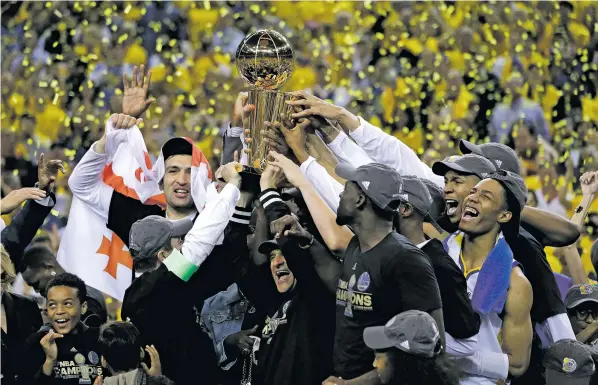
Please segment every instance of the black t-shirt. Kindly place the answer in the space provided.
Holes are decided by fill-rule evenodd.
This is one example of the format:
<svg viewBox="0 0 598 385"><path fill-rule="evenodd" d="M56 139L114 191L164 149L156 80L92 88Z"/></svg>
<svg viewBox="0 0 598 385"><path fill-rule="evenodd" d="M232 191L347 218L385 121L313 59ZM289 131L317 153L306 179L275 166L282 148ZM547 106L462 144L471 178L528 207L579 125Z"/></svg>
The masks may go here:
<svg viewBox="0 0 598 385"><path fill-rule="evenodd" d="M547 318L566 312L555 277L546 258L543 246L531 233L522 227L520 227L519 235L515 242L509 243L515 258L522 265L525 275L529 280L533 290L533 302L531 312L531 319L534 324L544 322Z"/></svg>
<svg viewBox="0 0 598 385"><path fill-rule="evenodd" d="M443 313L445 331L453 337L458 339L471 337L479 333L480 321L479 315L474 311L467 293L467 283L462 271L448 254L439 240L435 239L431 239L421 248L431 261L440 291L443 307L451 310Z"/></svg>
<svg viewBox="0 0 598 385"><path fill-rule="evenodd" d="M81 323L76 326L76 332L72 332L55 341L59 351L52 376L43 375L42 368L45 361L45 353L39 342L46 335L50 327L46 325L39 331L31 335L25 343L25 352L22 377L29 378L24 383L37 384L93 384L96 377L103 374L98 346L99 328L90 328Z"/></svg>
<svg viewBox="0 0 598 385"><path fill-rule="evenodd" d="M114 191L111 199L108 216L107 227L115 233L124 243L128 248L129 242L130 229L135 222L151 215L165 216L165 211L159 205L147 205L138 200L126 196Z"/></svg>
<svg viewBox="0 0 598 385"><path fill-rule="evenodd" d="M407 310L415 309L427 312L442 308L442 304L438 284L431 264L427 256L404 236L391 232L376 246L363 254L360 249L357 237L353 237L346 250L342 277L339 281L336 297L336 329L333 358L335 375L347 379L355 378L372 370L374 355L372 350L368 349L363 340L363 332L366 327L383 325L395 315Z"/></svg>
<svg viewBox="0 0 598 385"><path fill-rule="evenodd" d="M266 320L258 334L261 338L258 356L258 364L256 378L251 382L262 385L320 385L332 372L332 351L335 322L334 315L334 296L325 286L315 270L308 252L299 248L292 242L279 242L287 263L297 280L295 287L289 292L273 296L269 293L264 294L269 303L262 306L268 309ZM254 273L254 280L269 283L270 289L275 290L273 279L268 266L262 266Z"/></svg>

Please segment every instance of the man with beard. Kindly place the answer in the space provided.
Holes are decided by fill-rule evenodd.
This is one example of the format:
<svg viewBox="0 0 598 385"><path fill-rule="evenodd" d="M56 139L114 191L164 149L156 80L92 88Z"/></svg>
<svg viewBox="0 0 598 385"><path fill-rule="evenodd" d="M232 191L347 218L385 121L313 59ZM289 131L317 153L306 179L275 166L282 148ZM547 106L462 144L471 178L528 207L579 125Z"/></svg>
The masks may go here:
<svg viewBox="0 0 598 385"><path fill-rule="evenodd" d="M132 282L123 299L122 317L130 319L138 328L147 344L155 344L160 352L165 375L178 384L194 384L197 380L197 365L201 365L203 383L217 383L216 358L208 337L202 333L199 323L200 311L205 299L230 285L235 277L229 265L247 256L246 238L248 230L247 224L235 222L234 217L235 207L241 199L241 178L236 169L237 163L230 163L220 167L216 174L219 184L220 193L206 204L194 223L188 219L174 221L158 216L149 216L133 224L130 236L130 247L134 260L134 267L144 273Z"/></svg>
<svg viewBox="0 0 598 385"><path fill-rule="evenodd" d="M498 380L507 381L508 378L522 376L526 371L529 364L533 333L530 311L532 304L532 287L513 257L510 240L515 239L519 231L520 213L525 204L527 192L523 179L517 175L507 171L499 170L477 184L461 204L463 208L459 227L460 231L450 236L445 242L449 255L460 267L467 280L468 292L475 310L480 314L482 322L478 336L479 343L475 354L457 359L460 369L469 374L461 380L461 384L496 384ZM450 167L445 163L436 163L435 169ZM453 170L449 170L446 174L450 181Z"/></svg>
<svg viewBox="0 0 598 385"><path fill-rule="evenodd" d="M393 217L404 194L402 177L393 169L385 165L373 163L356 168L343 164L336 166L336 175L347 180L337 212L337 224L350 226L355 235L346 249L342 275L338 282L335 343L333 356L335 377L328 378L324 384L378 384L379 379L375 371L370 370L374 355L363 342L362 334L366 327L383 325L396 314L413 309L430 313L437 323L444 342L444 326L440 293L434 272L427 256L407 239L393 231Z"/></svg>

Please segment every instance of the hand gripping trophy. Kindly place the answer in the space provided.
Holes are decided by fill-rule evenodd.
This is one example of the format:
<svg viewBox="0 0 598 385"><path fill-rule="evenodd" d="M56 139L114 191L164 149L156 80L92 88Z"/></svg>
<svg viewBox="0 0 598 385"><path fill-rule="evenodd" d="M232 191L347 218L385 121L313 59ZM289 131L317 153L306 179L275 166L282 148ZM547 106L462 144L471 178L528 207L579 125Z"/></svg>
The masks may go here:
<svg viewBox="0 0 598 385"><path fill-rule="evenodd" d="M248 103L254 105L255 109L250 117L249 127L251 140L248 157L248 164L243 173L260 174L267 166L268 147L262 139L261 130L265 121L273 122L280 121L283 116L291 112L292 107L284 102L292 99L292 95L277 91L290 77L294 69L294 52L288 40L281 33L271 30L259 30L248 35L240 44L236 53L236 65L240 74L251 86L248 95Z"/></svg>

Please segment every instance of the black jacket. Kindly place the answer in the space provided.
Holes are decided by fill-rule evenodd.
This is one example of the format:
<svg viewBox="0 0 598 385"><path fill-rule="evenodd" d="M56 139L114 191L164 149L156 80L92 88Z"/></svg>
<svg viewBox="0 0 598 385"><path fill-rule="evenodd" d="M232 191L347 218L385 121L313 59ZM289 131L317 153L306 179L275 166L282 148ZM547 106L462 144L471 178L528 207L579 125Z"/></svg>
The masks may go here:
<svg viewBox="0 0 598 385"><path fill-rule="evenodd" d="M205 299L227 288L235 279L235 273L231 267L238 258L248 259L247 238L248 227L231 221L226 229L223 244L214 248L212 252L187 283L183 281L163 265L154 271L145 273L134 281L125 293L122 309L122 319L130 318L131 322L138 328L145 344L153 344L159 352L162 364L163 374L173 380L177 385L196 384L200 376L202 384L215 384L218 373L217 359L211 342L206 334L202 332L200 324L200 313Z"/></svg>
<svg viewBox="0 0 598 385"><path fill-rule="evenodd" d="M7 334L2 331L1 336L0 373L3 375L2 384L8 385L12 384L25 383L19 376L18 366L21 361L27 359L24 355L23 349L25 342L30 335L38 331L42 324L42 319L40 310L36 302L31 298L9 293L2 293L2 303L5 307L7 327Z"/></svg>
<svg viewBox="0 0 598 385"><path fill-rule="evenodd" d="M8 226L1 231L0 237L1 241L9 255L16 269L20 271L23 254L25 249L35 236L40 227L42 226L46 218L51 211L56 201L55 195L50 192L50 198L53 202L52 206L44 206L33 201L27 201Z"/></svg>

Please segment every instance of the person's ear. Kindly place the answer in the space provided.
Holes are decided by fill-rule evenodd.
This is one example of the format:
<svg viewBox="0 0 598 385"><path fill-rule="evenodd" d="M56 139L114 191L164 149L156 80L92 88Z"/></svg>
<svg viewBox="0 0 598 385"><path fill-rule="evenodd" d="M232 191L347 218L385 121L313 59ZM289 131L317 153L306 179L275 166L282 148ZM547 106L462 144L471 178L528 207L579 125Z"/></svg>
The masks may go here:
<svg viewBox="0 0 598 385"><path fill-rule="evenodd" d="M361 209L365 206L367 199L365 195L366 194L359 194L358 197L358 199L356 203L356 207L357 209Z"/></svg>
<svg viewBox="0 0 598 385"><path fill-rule="evenodd" d="M164 249L160 249L162 250L158 251L157 256L158 261L161 263L169 256L167 255Z"/></svg>
<svg viewBox="0 0 598 385"><path fill-rule="evenodd" d="M406 218L411 216L413 212L413 209L411 205L402 203L399 205L399 209L398 211L401 216L402 217Z"/></svg>
<svg viewBox="0 0 598 385"><path fill-rule="evenodd" d="M503 212L499 213L498 220L499 223L504 224L510 221L512 217L512 212L510 211L501 211Z"/></svg>
<svg viewBox="0 0 598 385"><path fill-rule="evenodd" d="M82 315L86 314L86 313L88 309L87 301L84 301L81 306L81 313Z"/></svg>

